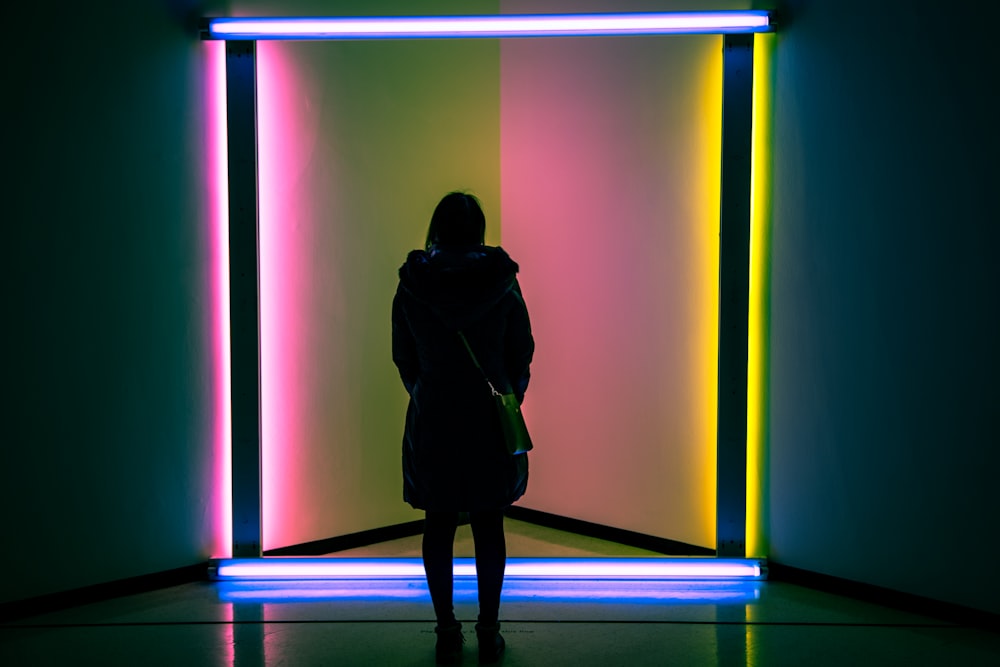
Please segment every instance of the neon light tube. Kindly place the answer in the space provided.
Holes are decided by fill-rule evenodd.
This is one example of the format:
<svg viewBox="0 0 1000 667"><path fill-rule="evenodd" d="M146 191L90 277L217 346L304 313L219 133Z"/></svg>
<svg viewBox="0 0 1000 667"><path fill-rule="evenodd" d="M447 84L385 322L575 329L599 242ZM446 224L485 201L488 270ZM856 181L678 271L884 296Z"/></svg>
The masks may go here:
<svg viewBox="0 0 1000 667"><path fill-rule="evenodd" d="M722 34L768 32L774 29L769 12L762 10L739 11L683 12L615 14L514 15L354 18L210 18L202 36L207 39L238 40L313 40L534 37L680 34Z"/></svg>
<svg viewBox="0 0 1000 667"><path fill-rule="evenodd" d="M673 558L566 559L510 558L507 562L505 577L513 579L576 580L753 579L765 579L766 571L763 561L756 559ZM383 559L323 558L263 558L259 559L225 559L212 562L212 578L217 580L326 579L371 579L402 578L421 579L425 576L422 561L416 558ZM458 578L475 577L474 560L469 558L455 559L454 572Z"/></svg>
<svg viewBox="0 0 1000 667"><path fill-rule="evenodd" d="M624 580L589 582L574 580L548 581L516 579L506 581L503 593L506 602L544 600L569 602L657 604L667 602L674 604L747 604L760 599L763 582L752 580L693 581L689 580ZM417 585L410 579L356 580L286 580L272 581L234 580L217 582L216 589L219 599L224 602L281 603L346 600L367 601L395 600L430 601L427 585ZM456 580L454 595L456 602L475 601L477 594L476 581L470 578Z"/></svg>

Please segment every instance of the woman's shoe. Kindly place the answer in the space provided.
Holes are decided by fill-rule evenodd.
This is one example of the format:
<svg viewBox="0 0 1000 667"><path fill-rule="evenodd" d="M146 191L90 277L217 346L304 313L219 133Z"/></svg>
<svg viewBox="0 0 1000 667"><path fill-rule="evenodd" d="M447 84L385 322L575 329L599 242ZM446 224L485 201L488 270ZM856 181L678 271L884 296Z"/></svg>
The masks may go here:
<svg viewBox="0 0 1000 667"><path fill-rule="evenodd" d="M460 664L462 657L462 652L464 641L461 624L457 622L451 625L436 627L437 640L435 650L437 665L455 665Z"/></svg>
<svg viewBox="0 0 1000 667"><path fill-rule="evenodd" d="M505 642L499 631L500 627L499 623L488 625L484 625L480 623L475 626L478 641L479 661L480 664L492 664L497 662L500 658L505 649Z"/></svg>

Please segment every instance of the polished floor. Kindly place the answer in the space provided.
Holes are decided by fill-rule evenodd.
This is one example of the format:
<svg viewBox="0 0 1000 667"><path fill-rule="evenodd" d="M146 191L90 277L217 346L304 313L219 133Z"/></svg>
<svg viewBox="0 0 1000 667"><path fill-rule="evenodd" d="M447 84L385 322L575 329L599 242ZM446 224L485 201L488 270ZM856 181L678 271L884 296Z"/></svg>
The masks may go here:
<svg viewBox="0 0 1000 667"><path fill-rule="evenodd" d="M506 667L537 666L605 667L638 665L723 666L988 666L1000 665L1000 634L778 582L726 583L566 583L512 581L507 584L501 613L508 649L500 664ZM0 625L0 667L97 665L110 667L383 666L433 665L434 633L426 587L420 580L346 583L252 584L194 583L88 605ZM647 552L508 520L508 548L511 556L643 555ZM456 582L456 612L466 626L465 665L476 665L474 622L476 612L474 579ZM419 554L419 538L411 538L337 554L349 556L414 556ZM456 556L472 555L468 526L460 528Z"/></svg>

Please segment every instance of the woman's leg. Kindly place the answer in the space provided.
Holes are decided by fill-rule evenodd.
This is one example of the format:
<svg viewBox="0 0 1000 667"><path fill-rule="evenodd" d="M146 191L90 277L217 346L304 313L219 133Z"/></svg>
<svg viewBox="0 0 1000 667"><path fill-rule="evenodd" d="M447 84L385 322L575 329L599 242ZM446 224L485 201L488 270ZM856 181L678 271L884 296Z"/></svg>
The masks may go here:
<svg viewBox="0 0 1000 667"><path fill-rule="evenodd" d="M503 522L503 510L470 512L470 521L474 539L479 601L479 621L481 625L492 626L498 622L499 610L506 560L506 549Z"/></svg>
<svg viewBox="0 0 1000 667"><path fill-rule="evenodd" d="M458 519L458 512L440 512L426 511L422 547L422 552L425 572L439 628L452 625L456 622L453 606L453 548Z"/></svg>

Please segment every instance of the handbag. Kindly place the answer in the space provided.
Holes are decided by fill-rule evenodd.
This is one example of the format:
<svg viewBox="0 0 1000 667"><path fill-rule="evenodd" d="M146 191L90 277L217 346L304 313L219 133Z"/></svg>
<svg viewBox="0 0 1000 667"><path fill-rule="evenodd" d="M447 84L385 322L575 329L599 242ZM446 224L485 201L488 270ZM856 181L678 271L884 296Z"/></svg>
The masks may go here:
<svg viewBox="0 0 1000 667"><path fill-rule="evenodd" d="M494 399L504 440L509 454L514 455L519 455L530 451L533 447L517 397L512 393L502 393L498 392L479 363L472 349L463 333L459 330L458 334L477 369L482 373Z"/></svg>

